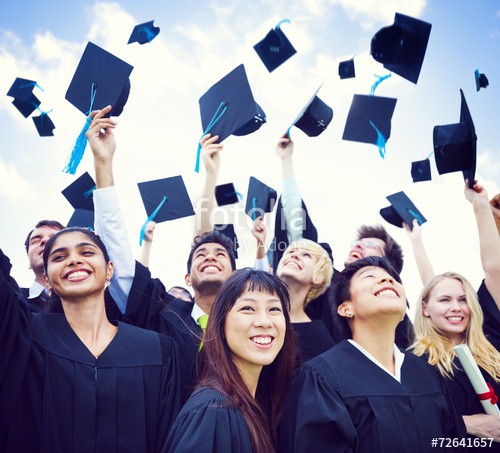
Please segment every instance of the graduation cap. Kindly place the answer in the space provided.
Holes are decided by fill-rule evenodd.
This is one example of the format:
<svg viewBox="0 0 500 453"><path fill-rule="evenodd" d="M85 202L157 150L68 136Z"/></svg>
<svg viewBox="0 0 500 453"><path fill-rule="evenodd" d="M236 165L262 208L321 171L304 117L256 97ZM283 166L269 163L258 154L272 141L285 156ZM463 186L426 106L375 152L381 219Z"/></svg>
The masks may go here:
<svg viewBox="0 0 500 453"><path fill-rule="evenodd" d="M94 231L94 223L95 217L94 210L79 209L75 209L71 217L68 222L68 227L81 227L90 229Z"/></svg>
<svg viewBox="0 0 500 453"><path fill-rule="evenodd" d="M371 95L365 95L355 94L353 98L347 118L342 139L350 141L373 144L378 146L381 157L385 157L385 144L390 137L392 116L394 111L397 99Z"/></svg>
<svg viewBox="0 0 500 453"><path fill-rule="evenodd" d="M65 98L79 110L87 116L87 120L76 141L64 170L66 173L74 174L83 156L87 142L85 134L90 124L90 111L99 110L111 104L112 109L107 116L117 116L121 114L128 99L130 88L129 77L134 67L91 42L88 42L75 72L66 93Z"/></svg>
<svg viewBox="0 0 500 453"><path fill-rule="evenodd" d="M277 197L277 192L273 189L251 175L249 182L245 211L254 221L261 215L271 212L273 210Z"/></svg>
<svg viewBox="0 0 500 453"><path fill-rule="evenodd" d="M339 63L338 72L340 79L344 79L351 78L355 77L355 72L354 59L350 59L350 60L343 61Z"/></svg>
<svg viewBox="0 0 500 453"><path fill-rule="evenodd" d="M138 186L148 217L141 230L140 244L142 245L142 241L144 237L144 233L147 223L154 220L157 223L181 218L194 215L193 207L185 185L182 176L177 176L138 183Z"/></svg>
<svg viewBox="0 0 500 453"><path fill-rule="evenodd" d="M475 76L476 91L479 91L481 87L482 88L487 88L489 84L489 82L485 74L480 73L478 69L476 69L474 74Z"/></svg>
<svg viewBox="0 0 500 453"><path fill-rule="evenodd" d="M17 77L7 93L7 95L12 97L18 101L22 102L27 103L31 101L33 96L33 89L36 85L42 91L44 90L34 81Z"/></svg>
<svg viewBox="0 0 500 453"><path fill-rule="evenodd" d="M331 121L333 117L333 110L316 95L321 87L321 84L288 129L286 134L288 137L291 127L295 126L311 137L318 136L324 131Z"/></svg>
<svg viewBox="0 0 500 453"><path fill-rule="evenodd" d="M85 172L61 192L71 205L73 208L94 211L93 192L96 188L96 185L93 179L88 172Z"/></svg>
<svg viewBox="0 0 500 453"><path fill-rule="evenodd" d="M54 124L46 112L44 112L40 115L32 118L38 132L40 136L54 136L53 129L56 129Z"/></svg>
<svg viewBox="0 0 500 453"><path fill-rule="evenodd" d="M215 189L215 195L218 206L228 205L231 204L238 203L243 195L236 191L235 187L233 183L228 183L226 184L218 185Z"/></svg>
<svg viewBox="0 0 500 453"><path fill-rule="evenodd" d="M92 110L99 110L109 105L113 106L110 115L117 116L122 112L130 91L130 84L129 77L133 69L131 65L89 41L83 54L67 90L65 98L79 110L87 116Z"/></svg>
<svg viewBox="0 0 500 453"><path fill-rule="evenodd" d="M266 122L266 117L264 112L254 99L243 64L241 64L211 87L199 100L201 118L204 135L210 132L212 136L219 135L219 143L232 134L237 136L246 135L256 131ZM199 168L201 147L198 147L195 171L199 172Z"/></svg>
<svg viewBox="0 0 500 453"><path fill-rule="evenodd" d="M152 41L160 32L160 28L153 25L154 20L148 22L137 25L134 27L130 36L127 45L132 43L137 42L141 45Z"/></svg>
<svg viewBox="0 0 500 453"><path fill-rule="evenodd" d="M13 100L12 103L21 113L25 118L29 117L33 111L37 109L41 102L34 94L31 94L30 99L26 102L16 99Z"/></svg>
<svg viewBox="0 0 500 453"><path fill-rule="evenodd" d="M391 206L383 208L380 211L381 216L388 222L397 227L403 228L402 222L404 222L411 228L413 228L413 220L416 218L420 226L427 221L420 211L416 207L413 203L403 191L385 197L391 204Z"/></svg>
<svg viewBox="0 0 500 453"><path fill-rule="evenodd" d="M237 251L239 247L239 244L237 236L234 229L234 225L232 224L215 224L214 227L214 231L218 231L219 233L223 234L229 238L233 243L233 251L236 259L238 259L238 253Z"/></svg>
<svg viewBox="0 0 500 453"><path fill-rule="evenodd" d="M461 100L460 123L435 126L433 130L434 154L439 175L440 174L462 171L464 179L469 179L472 186L475 177L476 159L476 152L477 138L474 125L470 114L463 91L460 89Z"/></svg>
<svg viewBox="0 0 500 453"><path fill-rule="evenodd" d="M277 24L274 28L269 31L265 38L258 42L254 47L255 50L269 72L273 71L296 53L296 50L283 32L280 27L285 22L290 23L290 20L284 19Z"/></svg>
<svg viewBox="0 0 500 453"><path fill-rule="evenodd" d="M420 161L416 161L411 163L411 175L414 182L418 182L431 180L431 174L430 161L427 157L426 159Z"/></svg>
<svg viewBox="0 0 500 453"><path fill-rule="evenodd" d="M373 37L371 41L371 54L375 60L381 63L387 69L416 84L418 80L419 75L424 58L429 38L432 25L426 22L399 13L395 13L394 23L390 26L380 29Z"/></svg>

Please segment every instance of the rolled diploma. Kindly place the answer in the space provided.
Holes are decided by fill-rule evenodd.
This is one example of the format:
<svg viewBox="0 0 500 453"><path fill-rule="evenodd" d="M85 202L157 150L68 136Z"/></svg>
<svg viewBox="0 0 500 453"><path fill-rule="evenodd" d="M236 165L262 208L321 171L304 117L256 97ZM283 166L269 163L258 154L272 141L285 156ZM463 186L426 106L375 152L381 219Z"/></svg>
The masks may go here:
<svg viewBox="0 0 500 453"><path fill-rule="evenodd" d="M467 345L462 344L454 347L454 348L463 368L469 379L477 395L489 392L489 389L485 380ZM496 404L492 404L490 400L480 400L486 414L500 416L500 410Z"/></svg>

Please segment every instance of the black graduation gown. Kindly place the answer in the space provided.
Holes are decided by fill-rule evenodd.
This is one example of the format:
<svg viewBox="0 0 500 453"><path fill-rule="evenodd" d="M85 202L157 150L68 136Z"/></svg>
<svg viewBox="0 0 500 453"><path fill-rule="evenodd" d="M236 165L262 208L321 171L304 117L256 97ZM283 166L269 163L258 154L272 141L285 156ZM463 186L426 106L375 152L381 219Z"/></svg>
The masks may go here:
<svg viewBox="0 0 500 453"><path fill-rule="evenodd" d="M345 451L391 453L440 451L431 447L432 437L464 437L465 429L462 419L447 393L435 370L422 359L406 352L402 367L400 383L371 361L354 346L346 340L301 366L293 382L286 403L280 438L280 451L288 453L295 452L341 452Z"/></svg>
<svg viewBox="0 0 500 453"><path fill-rule="evenodd" d="M291 323L296 333L297 333L296 338L298 345L297 349L301 355L299 363L303 363L328 350L336 344L327 329L324 323L321 319L317 319L310 322L296 323Z"/></svg>
<svg viewBox="0 0 500 453"><path fill-rule="evenodd" d="M49 314L31 313L8 282L6 258L0 250L1 273L0 279L0 452L88 452L95 451L118 452L150 452L159 451L180 408L178 350L173 340L165 336L121 323L114 338L97 360L70 327L63 313Z"/></svg>
<svg viewBox="0 0 500 453"><path fill-rule="evenodd" d="M179 347L181 362L182 401L185 401L197 383L197 373L196 360L199 346L202 336L202 331L200 327L191 317L191 313L194 303L176 299L167 293L163 285L158 279L152 278L149 269L136 261L136 269L123 320L139 327L165 334L173 338Z"/></svg>
<svg viewBox="0 0 500 453"><path fill-rule="evenodd" d="M194 392L182 409L174 423L162 453L205 453L252 453L252 447L249 432L240 410L234 407L229 399L215 389L203 387Z"/></svg>
<svg viewBox="0 0 500 453"><path fill-rule="evenodd" d="M489 341L494 345L496 349L500 351L500 311L493 298L486 286L483 280L481 285L477 292L479 301L484 315L483 330Z"/></svg>

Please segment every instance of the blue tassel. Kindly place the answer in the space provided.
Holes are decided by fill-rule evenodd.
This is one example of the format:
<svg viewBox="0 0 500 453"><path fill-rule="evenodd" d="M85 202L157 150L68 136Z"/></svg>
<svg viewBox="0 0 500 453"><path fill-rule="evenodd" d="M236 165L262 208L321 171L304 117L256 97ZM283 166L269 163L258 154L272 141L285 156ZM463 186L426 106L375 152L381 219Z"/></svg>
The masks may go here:
<svg viewBox="0 0 500 453"><path fill-rule="evenodd" d="M419 225L422 225L423 221L422 223L422 218L416 213L412 210L408 209L408 212L418 221Z"/></svg>
<svg viewBox="0 0 500 453"><path fill-rule="evenodd" d="M240 201L244 198L243 194L237 191L232 191L234 192L227 193L226 192L225 197L229 198L230 197L235 194Z"/></svg>
<svg viewBox="0 0 500 453"><path fill-rule="evenodd" d="M139 244L141 247L145 236L145 230L149 222L153 221L156 216L165 202L167 201L167 197L165 195L162 200L153 212L147 219L146 221L141 228L140 235L140 242Z"/></svg>
<svg viewBox="0 0 500 453"><path fill-rule="evenodd" d="M89 128L92 119L88 116L86 120L85 124L76 140L75 144L73 148L69 159L63 171L70 174L74 175L83 157L87 144L87 139L85 134Z"/></svg>
<svg viewBox="0 0 500 453"><path fill-rule="evenodd" d="M95 184L94 186L85 192L84 193L84 198L86 198L87 199L92 197L93 196L92 192L97 189Z"/></svg>
<svg viewBox="0 0 500 453"><path fill-rule="evenodd" d="M227 106L226 102L222 101L213 116L199 141L207 134L209 133L211 129L223 115L227 111ZM199 173L200 164L201 150L201 145L199 142L198 144L195 167L195 173ZM218 113L222 107L222 112Z"/></svg>
<svg viewBox="0 0 500 453"><path fill-rule="evenodd" d="M145 34L147 39L148 43L152 41L156 36L150 28L146 27L142 27L138 30L141 32Z"/></svg>
<svg viewBox="0 0 500 453"><path fill-rule="evenodd" d="M377 78L377 80L372 86L370 91L370 95L374 95L375 89L385 80L390 77L391 77L391 75L390 73L384 76L379 76L375 74L373 76Z"/></svg>
<svg viewBox="0 0 500 453"><path fill-rule="evenodd" d="M252 220L255 221L257 217L256 213L257 209L256 204L256 197L253 197L252 200Z"/></svg>
<svg viewBox="0 0 500 453"><path fill-rule="evenodd" d="M386 143L386 140L384 136L371 120L369 120L370 125L374 128L377 134L377 140L376 144L378 147L379 153L382 158L385 158L386 151L385 147Z"/></svg>
<svg viewBox="0 0 500 453"><path fill-rule="evenodd" d="M289 24L292 22L288 19L282 19L282 20L278 22L274 28L276 30L280 28L283 23L287 23Z"/></svg>

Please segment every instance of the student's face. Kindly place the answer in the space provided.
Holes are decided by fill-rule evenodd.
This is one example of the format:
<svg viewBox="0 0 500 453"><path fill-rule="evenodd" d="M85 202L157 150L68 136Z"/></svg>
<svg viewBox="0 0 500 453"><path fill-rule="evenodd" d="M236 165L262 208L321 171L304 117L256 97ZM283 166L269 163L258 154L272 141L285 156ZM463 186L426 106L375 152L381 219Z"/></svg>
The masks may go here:
<svg viewBox="0 0 500 453"><path fill-rule="evenodd" d="M423 303L422 310L423 315L429 318L437 330L452 341L454 345L462 343L465 338L466 330L469 324L471 315L471 311L467 301L462 282L453 278L445 278L436 284L429 294L428 301Z"/></svg>
<svg viewBox="0 0 500 453"><path fill-rule="evenodd" d="M370 256L385 257L385 247L386 243L382 240L377 238L364 238L360 240L356 240L351 243L351 249L349 253L345 262L346 266L351 263L365 257Z"/></svg>
<svg viewBox="0 0 500 453"><path fill-rule="evenodd" d="M405 291L402 285L395 280L389 273L382 268L372 266L368 266L357 271L351 279L350 288L350 301L339 306L340 311L344 305L348 304L350 311L354 314L353 321L374 319L381 315L392 315L400 317L402 319L406 310L406 306Z"/></svg>
<svg viewBox="0 0 500 453"><path fill-rule="evenodd" d="M30 267L36 275L43 275L43 254L46 242L52 236L60 230L49 226L43 226L35 229L32 233L29 240L28 247L28 256Z"/></svg>
<svg viewBox="0 0 500 453"><path fill-rule="evenodd" d="M253 291L242 293L226 316L225 325L225 335L227 343L232 353L234 361L240 373L244 375L256 370L260 372L261 368L272 363L283 346L286 328L286 323L280 299L274 294Z"/></svg>
<svg viewBox="0 0 500 453"><path fill-rule="evenodd" d="M305 284L309 284L313 283L313 274L318 261L317 257L313 255L310 251L299 247L291 246L284 252L278 271L279 277L285 280L291 279Z"/></svg>
<svg viewBox="0 0 500 453"><path fill-rule="evenodd" d="M233 272L228 251L221 244L215 243L205 243L197 248L193 255L190 274L187 277L187 283L196 288L200 287L203 283L216 282L222 283L226 281Z"/></svg>
<svg viewBox="0 0 500 453"><path fill-rule="evenodd" d="M106 280L110 280L113 272L112 263L106 263L102 251L88 236L80 232L62 234L54 243L47 262L47 273L46 278L53 291L63 299L86 296L103 293Z"/></svg>

